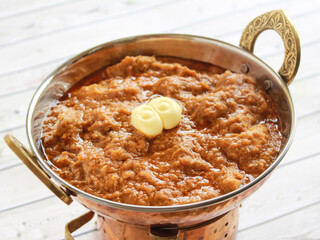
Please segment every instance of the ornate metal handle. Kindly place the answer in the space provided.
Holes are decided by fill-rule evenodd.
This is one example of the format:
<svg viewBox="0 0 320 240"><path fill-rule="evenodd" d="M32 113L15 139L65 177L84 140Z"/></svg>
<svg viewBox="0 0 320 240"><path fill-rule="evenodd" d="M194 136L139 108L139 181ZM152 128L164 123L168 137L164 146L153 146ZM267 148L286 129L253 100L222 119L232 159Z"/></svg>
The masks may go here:
<svg viewBox="0 0 320 240"><path fill-rule="evenodd" d="M253 53L255 42L260 33L268 29L272 29L278 33L281 37L283 41L285 48L285 58L283 63L278 73L288 85L292 82L298 70L300 62L300 41L296 30L291 20L284 10L275 10L263 14L257 17L250 22L245 29L242 34L239 46Z"/></svg>
<svg viewBox="0 0 320 240"><path fill-rule="evenodd" d="M65 203L69 205L73 201L71 197L64 191L59 187L52 182L47 174L40 168L38 164L35 156L19 141L13 136L9 134L5 135L4 139L7 144L11 149L20 159L43 183L58 197Z"/></svg>

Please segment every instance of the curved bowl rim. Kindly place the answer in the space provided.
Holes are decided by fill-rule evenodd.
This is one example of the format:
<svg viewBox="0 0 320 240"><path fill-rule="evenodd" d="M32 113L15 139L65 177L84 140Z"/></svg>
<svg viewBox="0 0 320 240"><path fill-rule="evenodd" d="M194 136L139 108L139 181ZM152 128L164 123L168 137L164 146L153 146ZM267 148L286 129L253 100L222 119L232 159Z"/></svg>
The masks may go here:
<svg viewBox="0 0 320 240"><path fill-rule="evenodd" d="M278 74L269 66L263 61L251 53L239 47L216 39L201 36L186 34L174 34L168 33L166 34L154 34L140 35L123 38L107 42L96 46L84 51L64 62L45 78L37 89L32 98L27 112L26 125L27 138L30 146L37 159L38 162L47 174L61 185L71 192L71 196L78 195L84 198L99 204L118 209L141 212L173 212L186 211L199 208L206 207L221 203L237 196L245 192L260 182L270 174L279 164L289 149L292 142L296 124L295 111L291 96L287 86ZM260 62L264 67L270 71L281 81L282 91L287 92L289 103L291 110L291 117L292 121L291 125L290 134L286 143L282 150L272 164L260 175L255 179L242 187L223 195L210 199L198 202L181 205L157 206L148 206L128 204L116 202L98 197L75 187L64 180L56 173L49 166L39 153L39 150L36 144L33 140L31 127L33 112L40 96L46 87L57 74L65 68L84 57L99 50L110 47L116 44L127 43L152 38L159 38L164 37L175 39L179 39L201 41L215 43L219 45L224 45L237 51L249 58L254 58L254 60Z"/></svg>

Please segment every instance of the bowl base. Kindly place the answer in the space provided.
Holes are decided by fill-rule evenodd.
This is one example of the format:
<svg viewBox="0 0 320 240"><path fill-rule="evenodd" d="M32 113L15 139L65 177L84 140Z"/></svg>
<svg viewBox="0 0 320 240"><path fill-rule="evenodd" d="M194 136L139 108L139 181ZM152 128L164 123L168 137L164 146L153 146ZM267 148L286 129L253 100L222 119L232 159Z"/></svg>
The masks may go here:
<svg viewBox="0 0 320 240"><path fill-rule="evenodd" d="M189 227L180 228L172 226L165 226L166 230L164 231L164 227L161 228L161 232L159 227L154 228L150 226L136 225L119 221L109 218L98 216L97 223L97 227L99 231L100 240L147 240L164 239L187 240L225 239L232 240L236 239L238 224L238 206L227 213L212 220Z"/></svg>

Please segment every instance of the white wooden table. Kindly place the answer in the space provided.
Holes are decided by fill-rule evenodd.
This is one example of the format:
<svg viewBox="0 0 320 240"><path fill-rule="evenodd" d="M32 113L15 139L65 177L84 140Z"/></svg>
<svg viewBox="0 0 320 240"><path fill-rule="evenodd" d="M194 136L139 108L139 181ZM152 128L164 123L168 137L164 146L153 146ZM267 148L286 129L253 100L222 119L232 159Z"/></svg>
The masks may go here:
<svg viewBox="0 0 320 240"><path fill-rule="evenodd" d="M297 120L296 136L290 151L277 169L263 187L244 202L240 212L240 221L238 239L245 240L268 239L320 239L320 67L320 1L316 0L234 0L224 1L202 0L153 0L83 1L67 0L0 0L0 230L0 239L64 239L64 223L87 211L84 207L76 203L66 206L49 191L20 161L8 148L3 141L3 136L7 133L13 134L26 144L25 121L28 104L35 90L44 78L60 64L71 56L88 48L110 40L132 35L152 33L186 33L215 38L237 45L244 27L255 17L264 12L276 9L285 9L292 18L300 35L302 54L300 69L290 88L296 106ZM255 53L274 68L278 70L284 57L282 42L275 32L262 34L257 43ZM73 234L78 239L97 239L94 220Z"/></svg>

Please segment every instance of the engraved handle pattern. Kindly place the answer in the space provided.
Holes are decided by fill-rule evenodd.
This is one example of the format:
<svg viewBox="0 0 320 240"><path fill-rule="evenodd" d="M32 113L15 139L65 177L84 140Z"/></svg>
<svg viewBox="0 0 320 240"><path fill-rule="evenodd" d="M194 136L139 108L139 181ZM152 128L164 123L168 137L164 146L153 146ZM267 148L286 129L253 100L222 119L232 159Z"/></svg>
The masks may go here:
<svg viewBox="0 0 320 240"><path fill-rule="evenodd" d="M283 63L278 73L287 84L288 85L292 82L298 70L300 62L300 41L296 30L292 22L287 14L282 10L275 10L263 14L257 17L250 22L247 26L243 32L240 42L240 47L244 48L250 52L253 53L255 42L260 33L268 29L271 29L275 31L279 34L283 41L285 49L285 58Z"/></svg>

